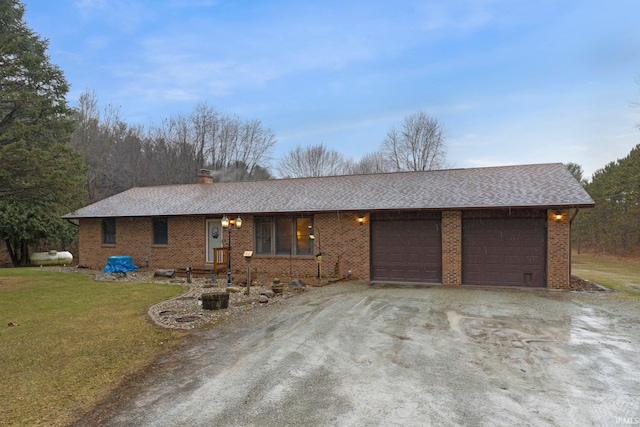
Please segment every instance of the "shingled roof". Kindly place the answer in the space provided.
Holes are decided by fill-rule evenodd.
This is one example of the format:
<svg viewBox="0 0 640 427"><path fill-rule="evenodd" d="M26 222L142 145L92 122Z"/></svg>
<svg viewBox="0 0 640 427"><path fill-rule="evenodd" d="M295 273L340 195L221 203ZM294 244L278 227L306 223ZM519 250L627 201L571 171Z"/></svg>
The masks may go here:
<svg viewBox="0 0 640 427"><path fill-rule="evenodd" d="M87 218L229 214L255 214L301 212L403 210L429 209L436 210L486 208L529 207L561 208L594 206L594 202L562 163L530 165L359 175L203 184L192 184L133 188L80 209L62 217L69 219Z"/></svg>

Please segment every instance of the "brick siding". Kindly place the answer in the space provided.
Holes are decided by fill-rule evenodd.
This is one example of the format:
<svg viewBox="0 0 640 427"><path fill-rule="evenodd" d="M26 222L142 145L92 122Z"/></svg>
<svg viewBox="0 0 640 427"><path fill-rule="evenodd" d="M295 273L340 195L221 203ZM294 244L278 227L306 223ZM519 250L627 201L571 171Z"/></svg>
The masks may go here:
<svg viewBox="0 0 640 427"><path fill-rule="evenodd" d="M205 254L206 224L205 217L168 217L168 245L153 245L152 217L136 217L134 218L116 218L116 245L102 245L101 219L81 219L79 234L79 256L78 263L96 269L105 267L108 256L119 255L127 255L132 256L134 264L143 267L147 266L146 257L149 261L149 267L156 268L184 268L189 265L198 268L204 268L206 253Z"/></svg>
<svg viewBox="0 0 640 427"><path fill-rule="evenodd" d="M197 269L211 269L211 264L206 264L206 220L219 217L169 217L168 222L168 245L153 245L152 219L148 217L133 218L116 218L116 245L102 245L101 219L80 219L78 264L97 269L103 268L109 255L131 255L135 265L146 267L155 268L179 269L191 266ZM322 277L345 277L350 270L354 278L369 279L369 218L365 215L363 224L358 223L358 215L349 213L329 213L314 215L315 253L322 249ZM251 262L252 272L295 277L313 277L317 275L318 265L315 256L255 255ZM234 275L247 273L247 263L243 256L245 250L254 250L254 216L242 215L243 222L240 229L231 229L231 255L232 271ZM223 232L223 245L228 246L228 231ZM237 214L226 214L231 218L236 218Z"/></svg>
<svg viewBox="0 0 640 427"><path fill-rule="evenodd" d="M462 224L460 211L444 211L442 214L442 277L443 285L454 286L460 285L462 280Z"/></svg>
<svg viewBox="0 0 640 427"><path fill-rule="evenodd" d="M547 288L552 289L569 289L570 281L570 233L569 210L557 211L562 214L562 219L556 219L555 214L557 210L548 210L547 217L548 224L547 233Z"/></svg>
<svg viewBox="0 0 640 427"><path fill-rule="evenodd" d="M339 213L314 214L314 254L322 251L321 277L345 277L350 270L353 278L369 280L369 259L370 255L369 236L369 219L366 215L362 224L358 223L358 215L350 213ZM251 262L252 272L297 277L315 277L318 273L318 264L315 256L261 255L255 254ZM242 265L246 272L246 262L243 258L244 250L254 250L253 244L254 236L254 217L244 215L241 230L232 230L232 252L231 257L232 265ZM224 237L225 246L227 243L227 233Z"/></svg>
<svg viewBox="0 0 640 427"><path fill-rule="evenodd" d="M101 219L80 219L78 263L96 269L104 268L108 257L114 255L131 255L136 266L147 267L146 257L150 268L184 268L188 266L206 270L211 269L211 264L206 264L206 220L220 217L193 216L189 217L168 217L168 245L153 245L152 219L148 217L130 218L117 218L116 223L116 245L102 245ZM335 212L314 215L315 253L322 250L322 277L345 277L350 270L353 278L370 280L370 217L367 213L362 224L358 222L359 214ZM569 240L570 234L569 211L562 211L562 219L556 221L554 211L548 210L547 248L547 287L553 289L569 289ZM456 286L461 284L462 270L462 246L461 211L444 211L442 215L442 280L444 285ZM313 277L317 275L318 265L314 256L255 255L251 264L253 273L263 273L276 276ZM254 215L242 215L243 223L240 230L232 230L232 249L231 256L234 278L244 277L247 266L242 254L248 250L254 250ZM225 247L228 242L228 233L224 231L223 240ZM236 214L226 214L231 218L236 218Z"/></svg>

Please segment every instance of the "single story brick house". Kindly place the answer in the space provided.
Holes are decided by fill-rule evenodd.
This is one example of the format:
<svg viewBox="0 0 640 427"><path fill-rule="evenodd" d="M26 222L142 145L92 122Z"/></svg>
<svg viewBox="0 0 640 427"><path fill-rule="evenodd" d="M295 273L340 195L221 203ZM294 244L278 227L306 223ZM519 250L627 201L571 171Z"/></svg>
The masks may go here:
<svg viewBox="0 0 640 427"><path fill-rule="evenodd" d="M190 266L203 271L226 270L229 241L231 235L231 264L233 272L246 272L245 251L253 251L252 270L257 273L310 277L317 275L320 252L323 276L350 276L372 281L436 283L453 286L465 285L540 287L567 289L570 281L570 224L580 208L593 207L595 203L562 163L513 166L239 182L216 183L208 171L201 171L195 184L133 188L65 215L79 224L79 264L101 269L111 255L130 255L138 266L180 269ZM241 228L229 232L221 227L223 215L231 219L241 218Z"/></svg>

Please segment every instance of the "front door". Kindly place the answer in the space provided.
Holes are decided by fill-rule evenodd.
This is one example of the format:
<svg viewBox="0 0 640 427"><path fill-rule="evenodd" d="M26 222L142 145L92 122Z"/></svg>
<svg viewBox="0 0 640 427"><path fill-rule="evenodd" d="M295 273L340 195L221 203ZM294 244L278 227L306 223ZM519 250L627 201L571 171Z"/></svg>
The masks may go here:
<svg viewBox="0 0 640 427"><path fill-rule="evenodd" d="M207 246L206 263L213 263L213 249L222 247L222 234L223 236L222 228L220 220L207 220Z"/></svg>

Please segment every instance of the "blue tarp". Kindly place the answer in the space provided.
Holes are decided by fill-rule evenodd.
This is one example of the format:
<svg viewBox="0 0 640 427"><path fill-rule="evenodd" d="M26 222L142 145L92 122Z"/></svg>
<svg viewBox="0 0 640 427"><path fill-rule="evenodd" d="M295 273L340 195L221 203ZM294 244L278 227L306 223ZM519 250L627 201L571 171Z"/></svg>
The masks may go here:
<svg viewBox="0 0 640 427"><path fill-rule="evenodd" d="M108 273L119 272L125 272L137 270L139 267L133 264L131 256L112 256L108 257L107 264L102 271Z"/></svg>

